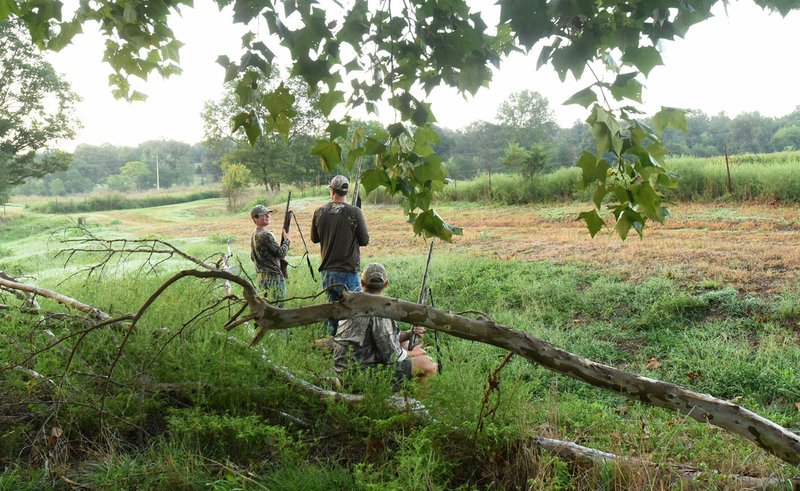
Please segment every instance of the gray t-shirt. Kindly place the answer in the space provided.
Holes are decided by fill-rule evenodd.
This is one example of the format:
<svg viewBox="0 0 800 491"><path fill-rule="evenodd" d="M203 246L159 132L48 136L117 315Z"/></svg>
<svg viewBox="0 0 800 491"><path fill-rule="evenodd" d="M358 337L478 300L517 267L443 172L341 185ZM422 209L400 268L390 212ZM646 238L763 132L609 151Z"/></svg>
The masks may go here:
<svg viewBox="0 0 800 491"><path fill-rule="evenodd" d="M311 234L312 243L320 243L321 249L321 262L319 270L324 270L344 272L358 272L360 263L360 251L359 247L368 245L369 239L367 228L362 212L359 208L342 202L330 202L315 210L312 221Z"/></svg>

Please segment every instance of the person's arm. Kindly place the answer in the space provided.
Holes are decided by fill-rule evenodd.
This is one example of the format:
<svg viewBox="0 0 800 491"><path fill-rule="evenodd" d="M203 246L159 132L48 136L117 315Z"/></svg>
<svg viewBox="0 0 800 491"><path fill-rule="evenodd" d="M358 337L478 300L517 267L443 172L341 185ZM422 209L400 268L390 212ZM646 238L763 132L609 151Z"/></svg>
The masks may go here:
<svg viewBox="0 0 800 491"><path fill-rule="evenodd" d="M369 237L367 228L365 220L362 211L356 207L356 211L357 223L355 233L359 246L367 246L369 242Z"/></svg>
<svg viewBox="0 0 800 491"><path fill-rule="evenodd" d="M318 228L318 213L316 210L312 218L311 232L310 236L312 243L318 244L320 242L320 238Z"/></svg>
<svg viewBox="0 0 800 491"><path fill-rule="evenodd" d="M280 246L271 233L266 232L261 234L260 241L260 245L263 251L265 251L273 257L283 258L287 255L290 244L290 240L287 238Z"/></svg>

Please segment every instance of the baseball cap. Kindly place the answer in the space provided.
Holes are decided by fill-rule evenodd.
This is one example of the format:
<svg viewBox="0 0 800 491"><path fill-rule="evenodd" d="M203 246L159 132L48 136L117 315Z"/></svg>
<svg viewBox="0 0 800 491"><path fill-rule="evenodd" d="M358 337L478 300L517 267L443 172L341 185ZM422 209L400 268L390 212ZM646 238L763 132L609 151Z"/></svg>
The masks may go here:
<svg viewBox="0 0 800 491"><path fill-rule="evenodd" d="M388 275L384 266L379 263L370 263L364 270L362 274L362 280L365 284L373 286L383 286L388 279Z"/></svg>
<svg viewBox="0 0 800 491"><path fill-rule="evenodd" d="M264 205L262 204L258 204L252 208L250 214L252 219L262 215L267 214L272 212L272 210L268 208Z"/></svg>
<svg viewBox="0 0 800 491"><path fill-rule="evenodd" d="M346 176L341 175L337 175L332 178L330 182L329 187L337 191L346 193L349 188L349 181Z"/></svg>

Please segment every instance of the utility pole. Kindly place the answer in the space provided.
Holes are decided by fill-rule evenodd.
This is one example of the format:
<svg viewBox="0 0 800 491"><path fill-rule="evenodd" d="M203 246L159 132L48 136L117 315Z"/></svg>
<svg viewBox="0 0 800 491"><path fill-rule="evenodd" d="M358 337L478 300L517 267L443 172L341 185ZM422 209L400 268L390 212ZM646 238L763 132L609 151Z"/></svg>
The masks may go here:
<svg viewBox="0 0 800 491"><path fill-rule="evenodd" d="M160 186L159 167L159 158L157 153L156 155L156 184L157 190L160 190Z"/></svg>

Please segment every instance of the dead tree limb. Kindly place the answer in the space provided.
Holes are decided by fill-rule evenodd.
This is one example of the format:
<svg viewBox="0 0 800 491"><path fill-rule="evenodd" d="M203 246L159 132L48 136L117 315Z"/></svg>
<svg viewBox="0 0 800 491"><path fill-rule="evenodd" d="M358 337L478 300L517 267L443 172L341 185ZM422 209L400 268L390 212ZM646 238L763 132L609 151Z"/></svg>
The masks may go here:
<svg viewBox="0 0 800 491"><path fill-rule="evenodd" d="M678 411L698 421L711 424L748 439L763 449L792 464L800 464L800 437L769 420L736 404L682 388L678 385L636 375L571 353L524 333L487 320L473 319L425 306L397 299L360 293L345 292L342 301L289 309L276 308L260 298L253 286L240 277L223 271L184 270L170 278L148 301L143 310L170 285L184 277L214 278L227 279L242 286L244 295L258 329L252 344L257 343L267 331L309 325L329 318L342 319L365 316L378 316L436 329L461 338L480 342L503 348L553 371L647 404Z"/></svg>
<svg viewBox="0 0 800 491"><path fill-rule="evenodd" d="M87 314L93 319L103 321L111 318L111 316L99 309L82 303L72 298L53 291L41 288L31 285L3 278L0 278L0 287L10 290L25 292L44 297L49 298L68 307L78 310Z"/></svg>
<svg viewBox="0 0 800 491"><path fill-rule="evenodd" d="M800 483L798 479L784 479L776 477L757 477L741 475L725 475L691 466L671 463L665 464L658 464L637 458L621 456L582 446L575 443L543 437L536 437L531 440L532 445L540 448L550 454L571 462L600 464L617 463L641 467L648 467L660 471L669 472L684 481L696 481L708 477L715 479L721 479L734 485L738 488L748 489L771 490L795 489Z"/></svg>

